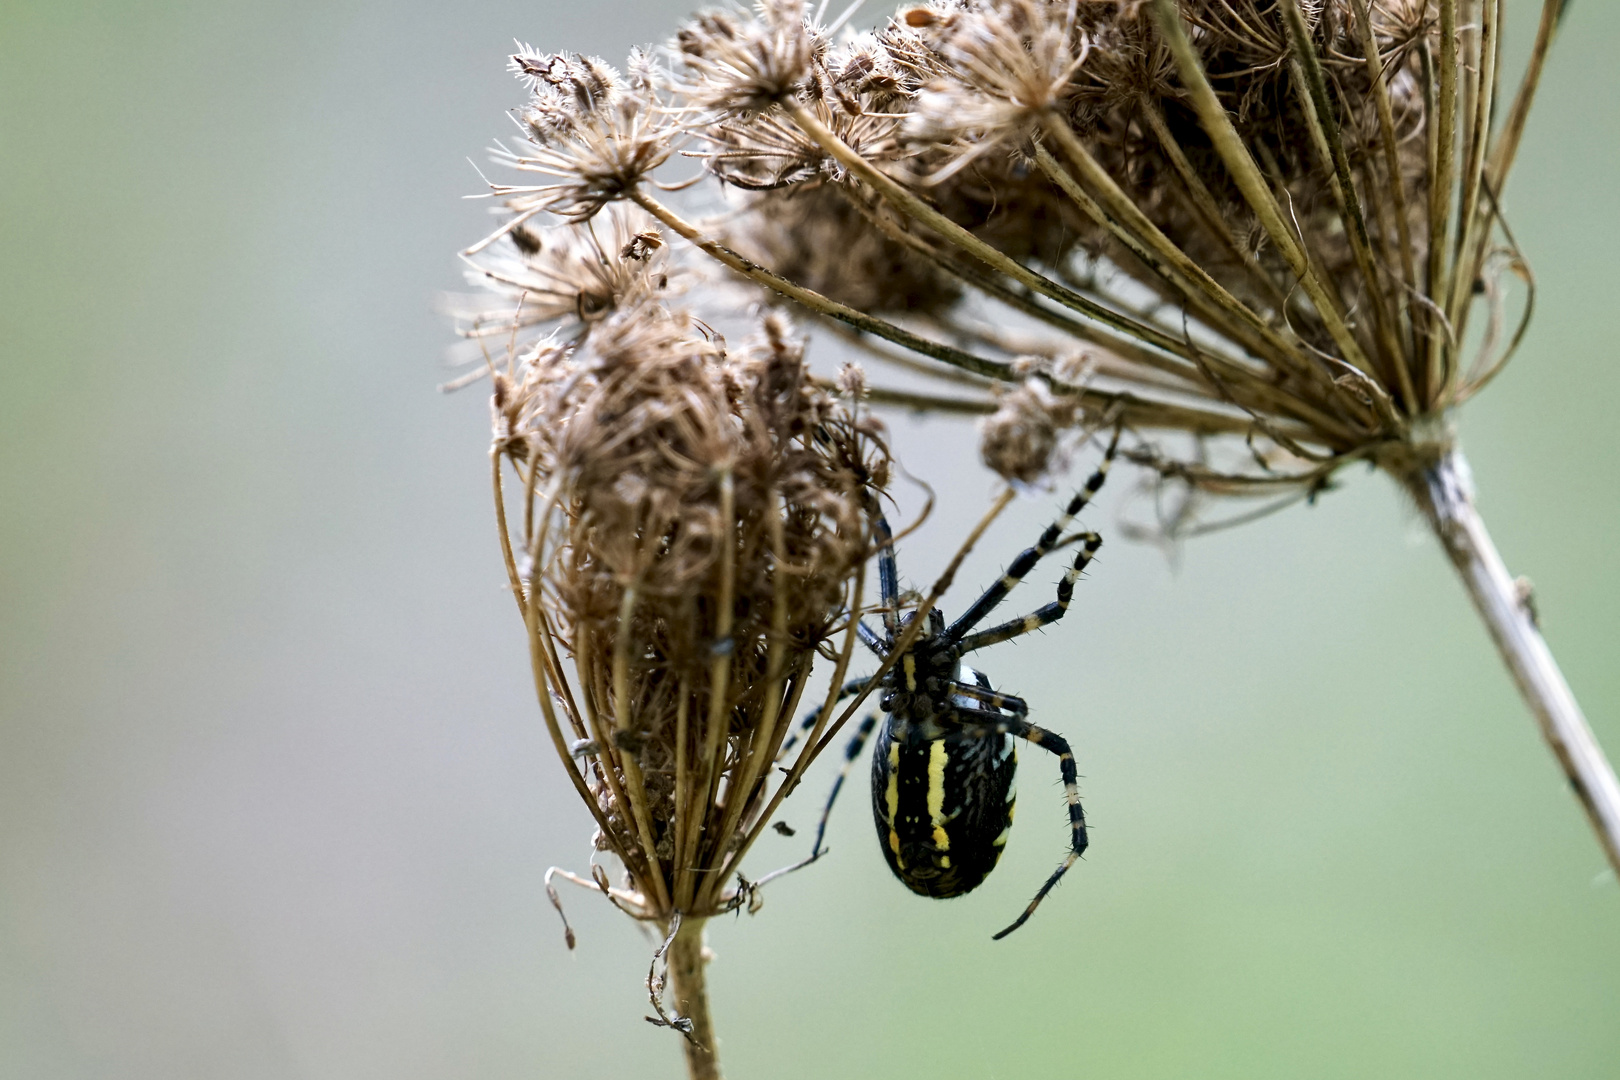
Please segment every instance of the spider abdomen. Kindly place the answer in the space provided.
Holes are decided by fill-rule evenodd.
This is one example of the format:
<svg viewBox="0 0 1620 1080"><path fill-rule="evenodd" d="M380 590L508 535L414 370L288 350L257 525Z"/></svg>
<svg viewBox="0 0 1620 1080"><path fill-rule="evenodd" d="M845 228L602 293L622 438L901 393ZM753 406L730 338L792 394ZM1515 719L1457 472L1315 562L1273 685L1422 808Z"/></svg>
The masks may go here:
<svg viewBox="0 0 1620 1080"><path fill-rule="evenodd" d="M881 846L891 871L913 892L938 899L963 895L979 885L996 865L1009 835L1014 813L1016 745L1012 735L989 728L965 727L943 730L936 726L910 723L891 715L880 729L873 757L873 811Z"/></svg>

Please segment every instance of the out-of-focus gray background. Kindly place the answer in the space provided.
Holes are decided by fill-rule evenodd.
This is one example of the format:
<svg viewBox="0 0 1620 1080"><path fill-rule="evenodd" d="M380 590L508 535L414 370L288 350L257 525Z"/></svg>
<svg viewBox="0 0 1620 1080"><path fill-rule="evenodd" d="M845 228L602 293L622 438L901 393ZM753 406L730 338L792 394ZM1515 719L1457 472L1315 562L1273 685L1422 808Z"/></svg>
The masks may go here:
<svg viewBox="0 0 1620 1080"><path fill-rule="evenodd" d="M570 956L541 889L547 865L584 866L589 827L543 737L490 522L484 394L435 395L448 333L431 302L460 282L452 254L488 224L472 168L522 92L502 66L512 37L614 57L670 31L688 0L629 3L11 3L0 18L0 1078L384 1078L677 1075L676 1037L642 1022L648 941L590 895L567 896L581 944ZM1077 745L1094 833L1092 854L1024 931L990 942L1062 852L1066 837L1055 768L1027 752L1020 823L1001 870L972 897L946 904L914 898L886 874L858 793L832 825L832 857L770 890L762 913L712 925L714 1007L730 1076L1600 1077L1620 1073L1620 891L1446 564L1382 477L1358 475L1319 504L1188 545L1176 570L1156 550L1120 543L1110 504L1092 520L1115 537L1061 629L990 656L985 666ZM1578 2L1569 17L1506 202L1542 285L1539 317L1521 356L1463 419L1488 518L1512 569L1534 576L1549 638L1604 742L1620 753L1616 297L1620 295L1620 7ZM904 554L911 577L927 581L990 492L964 427L895 418L896 443L914 471L952 495ZM963 581L990 576L1051 509L1035 497L1003 521ZM761 844L756 872L799 854L804 832ZM1512 0L1513 56L1522 56L1537 4ZM823 785L812 782L787 819L808 826Z"/></svg>

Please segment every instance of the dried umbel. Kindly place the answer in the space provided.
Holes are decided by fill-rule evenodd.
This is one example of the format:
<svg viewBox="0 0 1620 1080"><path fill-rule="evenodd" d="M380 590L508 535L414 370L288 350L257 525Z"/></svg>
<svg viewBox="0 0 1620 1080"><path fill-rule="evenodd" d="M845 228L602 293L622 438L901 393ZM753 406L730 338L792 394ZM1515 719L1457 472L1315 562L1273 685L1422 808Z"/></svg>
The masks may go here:
<svg viewBox="0 0 1620 1080"><path fill-rule="evenodd" d="M527 304L521 271L489 279L503 292L519 292L503 323L511 336L546 312L574 329L512 350L506 367L493 373L495 489L511 583L527 629L540 706L568 774L597 822L596 848L617 856L627 875L621 888L596 868L594 883L623 910L667 929L687 1016L664 1016L656 973L649 985L661 1016L687 1033L699 1058L714 1044L691 984L701 976L698 935L705 917L751 902L754 890L738 874L740 862L818 746L810 739L782 775L775 764L819 653L834 655L835 685L849 664L863 567L873 547L872 510L889 473L883 444L853 396L841 397L809 379L800 342L780 315L766 315L754 336L732 348L683 310L666 305L636 274L662 241L644 222L617 218L617 231L635 230L616 252L583 226L557 226L539 246L510 235L529 271L549 247L560 253L582 294L603 283L617 283L593 316L563 303ZM471 333L491 334L501 317L487 311Z"/></svg>
<svg viewBox="0 0 1620 1080"><path fill-rule="evenodd" d="M810 74L814 42L805 21L805 0L761 0L753 18L739 18L721 9L703 12L679 31L674 43L681 57L685 75L681 87L684 98L697 108L722 113L756 114L800 90Z"/></svg>
<svg viewBox="0 0 1620 1080"><path fill-rule="evenodd" d="M681 311L646 303L613 313L573 341L541 343L495 376L496 450L509 466L500 487L516 589L534 640L544 708L560 748L583 741L585 770L573 774L599 822L598 847L621 857L633 886L618 899L644 918L704 917L736 904L736 865L763 827L779 783L772 765L817 656L857 602L852 594L871 546L871 510L887 471L880 441L848 404L809 381L800 346L779 316L766 316L757 336L731 349Z"/></svg>
<svg viewBox="0 0 1620 1080"><path fill-rule="evenodd" d="M1094 407L1123 399L1136 426L1241 438L1229 467L1190 466L1144 444L1135 457L1206 491L1317 491L1345 463L1369 459L1406 474L1446 451L1446 412L1483 386L1505 361L1503 275L1528 276L1494 203L1522 130L1527 91L1493 134L1498 15L1495 3L1457 4L1396 0L1092 3L1057 0L958 0L902 10L885 29L842 45L811 43L811 76L768 108L718 110L725 128L702 153L721 180L736 184L749 146L783 148L769 175L783 211L754 226L769 251L838 250L881 231L912 260L1114 357L1088 388L1052 381L1053 388ZM1025 349L965 328L948 311L935 320L952 337L976 342L978 365L938 348L935 357L1000 379L996 363ZM786 210L795 185L835 186L858 213L803 214ZM804 260L782 260L784 275L834 299L859 294L860 266L835 289L816 288L827 273L792 273ZM850 135L861 124L895 126L877 152ZM938 304L898 302L890 290L883 308L934 313ZM933 294L923 270L890 276ZM762 37L753 20L737 18L735 35ZM827 242L840 222L848 223L847 246ZM1468 334L1481 309L1487 332Z"/></svg>
<svg viewBox="0 0 1620 1080"><path fill-rule="evenodd" d="M539 331L559 328L580 333L611 314L671 295L668 250L653 218L633 208L618 203L583 225L561 223L537 228L533 218L515 219L463 254L469 283L484 288L480 293L457 298L450 308L464 337L501 348L527 348ZM486 371L478 368L471 377L481 377Z"/></svg>
<svg viewBox="0 0 1620 1080"><path fill-rule="evenodd" d="M551 182L532 185L493 185L493 189L522 220L544 210L573 221L584 221L637 185L671 154L667 119L657 110L649 59L641 54L631 56L629 79L599 59L571 54L544 55L524 46L508 65L531 87L531 98L518 113L519 126L526 138L527 149L519 152L497 147L496 160L509 167L552 177Z"/></svg>

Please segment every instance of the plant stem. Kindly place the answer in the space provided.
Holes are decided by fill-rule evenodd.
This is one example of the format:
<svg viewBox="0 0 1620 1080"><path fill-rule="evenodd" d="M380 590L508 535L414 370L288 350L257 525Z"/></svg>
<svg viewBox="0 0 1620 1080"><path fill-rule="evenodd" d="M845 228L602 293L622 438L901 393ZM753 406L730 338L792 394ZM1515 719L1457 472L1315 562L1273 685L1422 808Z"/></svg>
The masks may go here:
<svg viewBox="0 0 1620 1080"><path fill-rule="evenodd" d="M1436 463L1405 478L1405 484L1417 500L1455 566L1502 657L1588 817L1613 870L1620 875L1620 782L1594 735L1537 626L1525 597L1509 574L1475 506L1468 465L1459 448L1446 451Z"/></svg>
<svg viewBox="0 0 1620 1080"><path fill-rule="evenodd" d="M721 1076L706 986L703 932L706 920L698 918L683 918L669 951L669 968L676 1008L678 1014L692 1021L691 1037L683 1041L690 1080L721 1080Z"/></svg>

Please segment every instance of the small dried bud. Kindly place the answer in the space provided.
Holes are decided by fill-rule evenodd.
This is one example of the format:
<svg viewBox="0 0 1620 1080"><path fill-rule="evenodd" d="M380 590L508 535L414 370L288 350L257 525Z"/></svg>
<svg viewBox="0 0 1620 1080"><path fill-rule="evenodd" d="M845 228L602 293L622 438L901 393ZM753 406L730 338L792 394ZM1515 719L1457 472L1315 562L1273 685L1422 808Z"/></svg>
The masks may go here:
<svg viewBox="0 0 1620 1080"><path fill-rule="evenodd" d="M839 370L837 376L837 385L842 393L857 400L864 396L867 384L866 375L863 367L854 363L845 363Z"/></svg>
<svg viewBox="0 0 1620 1080"><path fill-rule="evenodd" d="M1058 433L1073 424L1077 406L1073 400L1055 395L1042 380L1031 378L1019 387L1002 395L996 412L980 422L981 458L987 466L1007 480L1028 483L1036 481L1049 470L1058 441Z"/></svg>
<svg viewBox="0 0 1620 1080"><path fill-rule="evenodd" d="M1044 357L1026 354L1013 357L1009 364L1013 373L1021 378L1027 379L1045 367L1047 362Z"/></svg>
<svg viewBox="0 0 1620 1080"><path fill-rule="evenodd" d="M1097 365L1097 359L1089 349L1072 349L1063 352L1052 361L1052 374L1059 381L1067 385L1076 387L1084 385L1089 380Z"/></svg>
<svg viewBox="0 0 1620 1080"><path fill-rule="evenodd" d="M543 54L529 45L518 42L519 51L509 58L508 69L518 75L533 93L558 95L572 100L577 109L588 111L610 103L620 92L621 80L618 72L599 58L573 54Z"/></svg>
<svg viewBox="0 0 1620 1080"><path fill-rule="evenodd" d="M834 86L843 94L869 95L879 103L890 104L900 97L905 87L906 73L874 34L864 34L845 44L828 56L826 66Z"/></svg>

